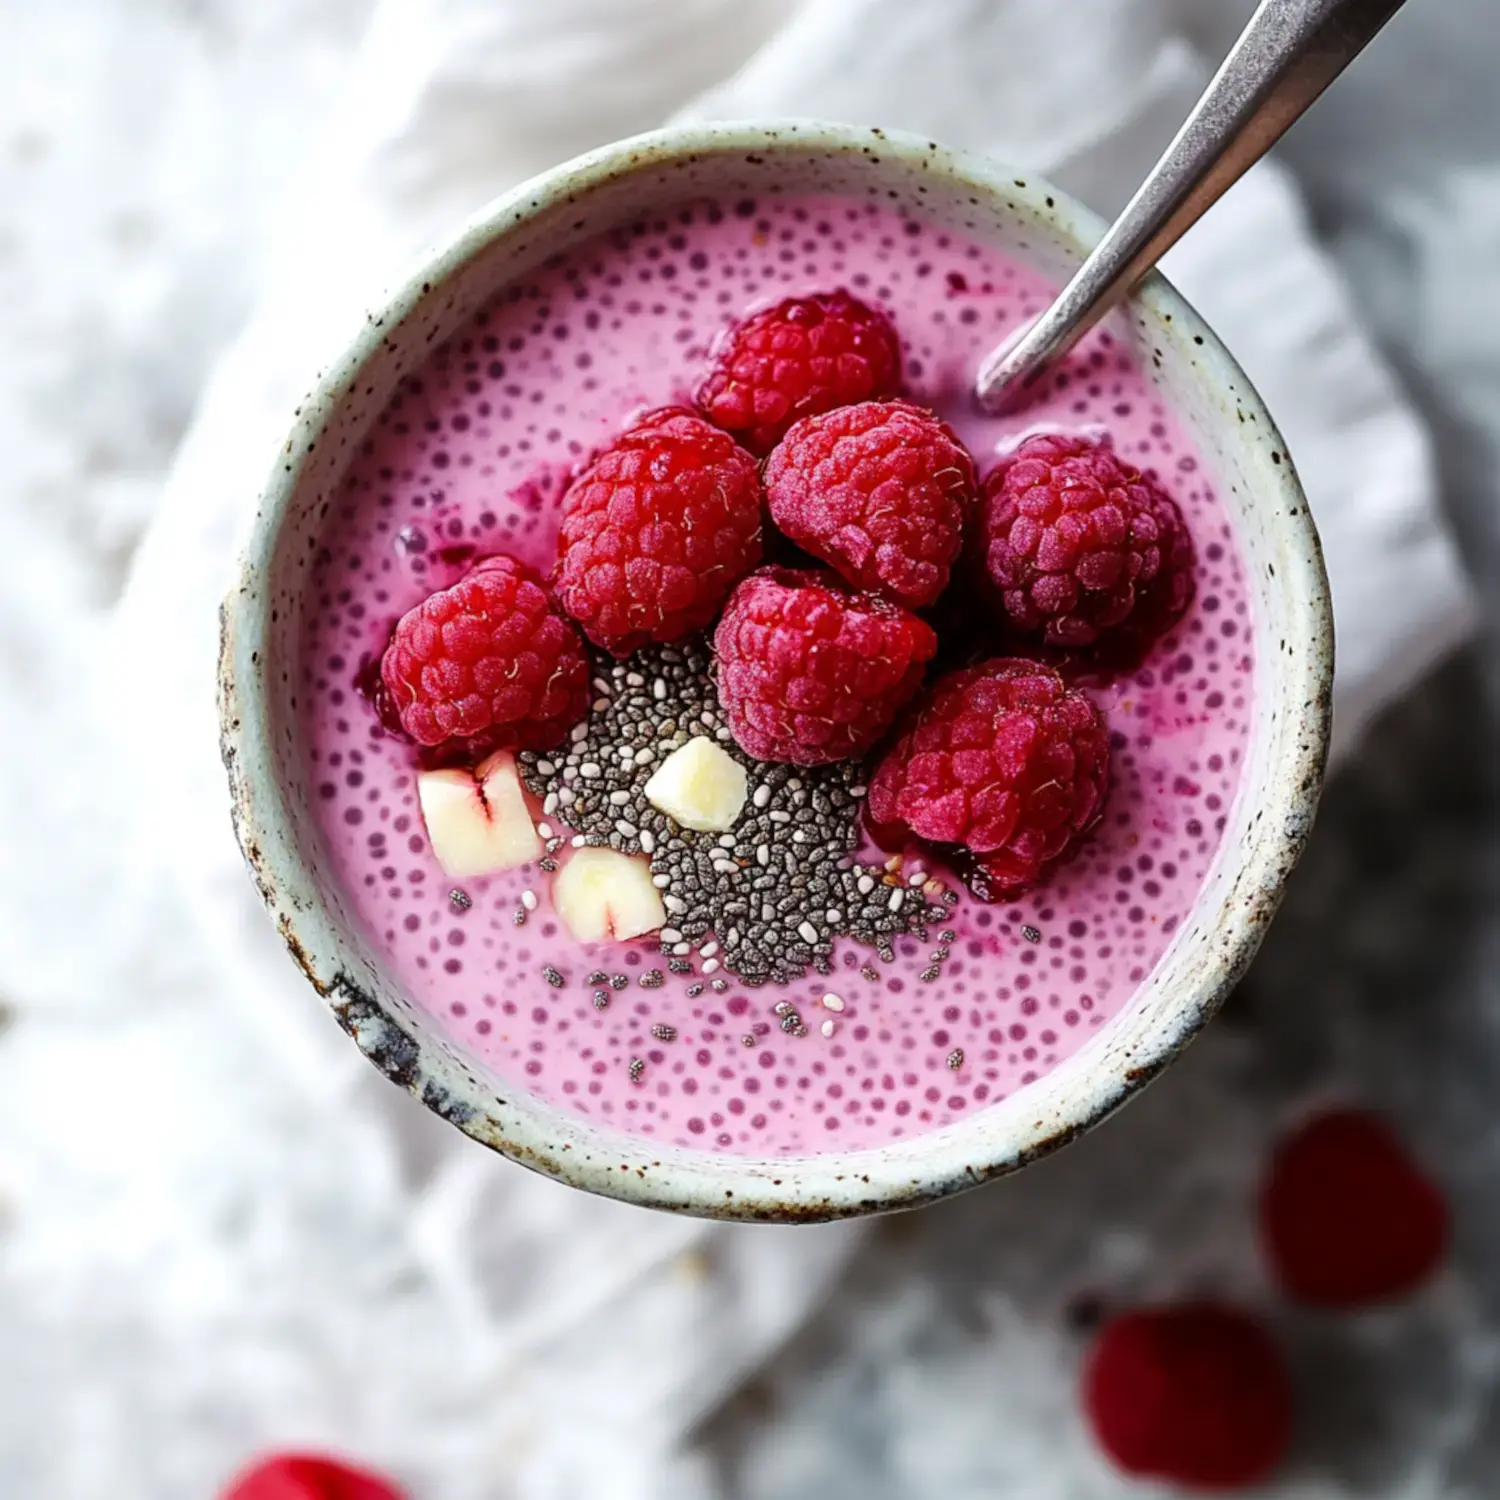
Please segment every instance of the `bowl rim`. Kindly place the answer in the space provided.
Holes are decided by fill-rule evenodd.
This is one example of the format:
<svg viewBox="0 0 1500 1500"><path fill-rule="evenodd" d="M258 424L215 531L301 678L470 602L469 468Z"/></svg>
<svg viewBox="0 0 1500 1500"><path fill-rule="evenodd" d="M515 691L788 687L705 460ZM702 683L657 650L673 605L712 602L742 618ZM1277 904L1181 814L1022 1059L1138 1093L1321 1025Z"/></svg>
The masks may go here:
<svg viewBox="0 0 1500 1500"><path fill-rule="evenodd" d="M1243 855L1239 873L1248 890L1216 934L1216 956L1203 980L1183 991L1144 1047L1112 1060L1105 1051L1066 1109L1019 1130L1002 1151L972 1149L1000 1102L951 1125L886 1146L785 1158L757 1158L673 1147L581 1121L523 1092L479 1083L444 1045L425 1044L349 973L338 936L299 853L267 743L267 678L259 654L268 627L269 593L259 587L274 554L280 524L320 436L395 328L496 239L519 229L544 210L636 171L687 158L782 151L891 156L1007 203L1082 254L1102 236L1105 221L1041 177L904 132L801 119L675 125L612 143L548 170L490 202L423 259L371 313L304 400L260 498L222 608L218 690L221 752L228 777L235 834L260 894L294 960L366 1056L392 1080L476 1140L527 1167L578 1187L638 1204L714 1218L811 1222L914 1207L967 1189L1035 1161L1102 1121L1178 1056L1218 1008L1250 963L1310 831L1325 767L1330 730L1333 651L1331 604L1318 536L1287 448L1254 388L1208 326L1159 272L1151 272L1132 299L1193 344L1192 360L1277 450L1276 462L1257 465L1257 502L1288 563L1280 583L1297 611L1307 650L1291 653L1284 697L1299 713L1295 752L1270 777L1283 797ZM1035 1095L1110 1032L1108 1028L1011 1100Z"/></svg>

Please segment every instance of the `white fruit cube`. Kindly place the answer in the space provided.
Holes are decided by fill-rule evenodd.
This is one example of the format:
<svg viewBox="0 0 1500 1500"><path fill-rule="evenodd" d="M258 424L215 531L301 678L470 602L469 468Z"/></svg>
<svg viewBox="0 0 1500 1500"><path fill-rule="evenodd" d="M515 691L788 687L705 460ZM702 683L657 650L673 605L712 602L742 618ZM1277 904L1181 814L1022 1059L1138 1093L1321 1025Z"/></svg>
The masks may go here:
<svg viewBox="0 0 1500 1500"><path fill-rule="evenodd" d="M514 868L533 862L542 854L542 844L531 818L513 758L509 752L497 752L475 770L447 769L420 773L417 779L418 797L430 845L445 873L451 878L471 878Z"/></svg>
<svg viewBox="0 0 1500 1500"><path fill-rule="evenodd" d="M688 829L700 831L725 831L733 826L745 802L749 785L744 768L711 739L700 735L670 754L647 782L643 792L650 803Z"/></svg>
<svg viewBox="0 0 1500 1500"><path fill-rule="evenodd" d="M642 936L665 925L666 916L659 891L653 883L649 863L643 858L630 856L611 849L588 847L576 850L553 879L552 894L555 909L572 936L580 942L623 941Z"/></svg>

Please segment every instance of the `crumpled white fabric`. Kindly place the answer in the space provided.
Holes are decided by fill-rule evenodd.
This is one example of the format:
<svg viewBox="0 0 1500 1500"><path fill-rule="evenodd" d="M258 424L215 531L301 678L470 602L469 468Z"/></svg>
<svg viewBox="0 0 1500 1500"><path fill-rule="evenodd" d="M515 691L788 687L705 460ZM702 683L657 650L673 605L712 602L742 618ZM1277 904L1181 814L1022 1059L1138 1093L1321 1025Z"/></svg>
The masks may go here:
<svg viewBox="0 0 1500 1500"><path fill-rule="evenodd" d="M1055 0L491 0L382 0L337 108L260 248L260 299L253 318L216 367L134 567L96 693L118 779L79 778L77 817L108 853L86 904L97 928L23 975L65 1025L18 1028L0 1057L0 1140L26 1140L7 1176L18 1210L5 1248L0 1324L7 1425L0 1474L17 1499L203 1500L233 1464L264 1445L327 1444L389 1469L430 1500L694 1500L723 1493L724 1477L690 1441L697 1425L793 1334L864 1239L862 1226L788 1229L702 1225L587 1198L491 1158L388 1086L357 1056L290 967L259 911L230 839L212 715L214 616L236 536L298 397L365 308L421 247L496 192L580 149L675 117L799 113L908 127L1045 172L1107 212L1119 205L1198 91L1203 66L1152 0L1069 0L1064 44ZM1168 268L1238 354L1285 428L1326 537L1340 623L1339 719L1344 740L1465 630L1468 597L1433 502L1428 442L1354 318L1344 286L1312 244L1286 176L1262 165L1175 251ZM64 1079L45 1133L36 1131L37 1078Z"/></svg>

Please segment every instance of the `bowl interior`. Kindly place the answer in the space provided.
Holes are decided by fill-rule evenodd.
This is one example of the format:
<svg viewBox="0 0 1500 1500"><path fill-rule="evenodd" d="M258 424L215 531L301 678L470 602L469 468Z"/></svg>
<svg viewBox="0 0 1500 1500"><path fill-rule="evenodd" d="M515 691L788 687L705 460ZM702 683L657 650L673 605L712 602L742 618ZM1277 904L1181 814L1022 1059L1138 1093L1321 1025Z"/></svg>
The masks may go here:
<svg viewBox="0 0 1500 1500"><path fill-rule="evenodd" d="M719 1216L815 1219L902 1207L964 1188L1022 1164L1096 1122L1173 1057L1212 1012L1249 962L1309 828L1326 746L1332 639L1318 542L1281 439L1240 371L1185 302L1155 277L1120 319L1138 357L1194 439L1238 531L1254 605L1257 670L1255 725L1238 795L1217 861L1188 918L1131 1005L1070 1058L1025 1089L955 1125L875 1150L764 1160L660 1146L570 1117L485 1074L385 977L329 869L314 815L295 705L305 581L348 462L401 379L496 293L583 239L698 198L824 193L883 199L991 244L1060 283L1098 236L1099 222L1044 182L910 138L819 124L679 130L605 149L521 189L489 208L376 313L304 406L261 502L239 581L226 602L221 689L225 742L239 836L255 876L295 958L370 1059L440 1114L510 1157L583 1187L648 1204Z"/></svg>

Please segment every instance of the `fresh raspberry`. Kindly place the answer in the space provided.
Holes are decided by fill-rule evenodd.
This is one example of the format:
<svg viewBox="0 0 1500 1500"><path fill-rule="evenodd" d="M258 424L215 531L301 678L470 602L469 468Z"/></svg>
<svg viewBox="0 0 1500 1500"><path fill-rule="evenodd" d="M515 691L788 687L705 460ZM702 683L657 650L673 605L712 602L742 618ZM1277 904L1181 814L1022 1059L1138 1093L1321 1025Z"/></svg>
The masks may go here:
<svg viewBox="0 0 1500 1500"><path fill-rule="evenodd" d="M282 1454L263 1460L240 1474L221 1495L220 1500L406 1500L405 1492L374 1474L326 1457L309 1454Z"/></svg>
<svg viewBox="0 0 1500 1500"><path fill-rule="evenodd" d="M759 562L762 554L761 494L755 461L725 434L684 408L666 408L644 417L593 460L564 496L557 578L559 601L592 641L620 657L649 643L674 641L708 626L736 581Z"/></svg>
<svg viewBox="0 0 1500 1500"><path fill-rule="evenodd" d="M500 748L545 748L557 743L586 710L589 672L587 653L574 627L555 608L535 573L512 557L499 555L480 560L455 584L431 595L399 620L381 663L381 679L403 731L421 746L476 752Z"/></svg>
<svg viewBox="0 0 1500 1500"><path fill-rule="evenodd" d="M936 637L924 621L878 596L856 593L833 574L766 567L746 579L735 589L717 629L718 691L733 736L742 749L759 760L815 765L860 755L872 745L919 686L925 665L936 651Z"/></svg>
<svg viewBox="0 0 1500 1500"><path fill-rule="evenodd" d="M1182 615L1192 597L1194 556L1191 538L1178 506L1155 481L1120 459L1108 446L1076 435L1038 434L1025 439L1009 459L986 476L977 532L978 563L1013 633L1055 648L1110 646L1121 656L1137 656Z"/></svg>
<svg viewBox="0 0 1500 1500"><path fill-rule="evenodd" d="M1446 1202L1383 1122L1361 1111L1345 1109L1319 1114L1290 1135L1276 1150L1262 1189L1260 1207L1263 1241L1278 1279L1289 1297L1312 1306L1347 1309L1395 1299L1414 1290L1433 1272L1444 1256L1449 1231Z"/></svg>
<svg viewBox="0 0 1500 1500"><path fill-rule="evenodd" d="M755 454L767 454L796 420L837 407L895 394L900 384L901 350L896 331L883 313L840 291L790 299L750 317L733 328L697 397L698 408L713 423L736 436Z"/></svg>
<svg viewBox="0 0 1500 1500"><path fill-rule="evenodd" d="M861 403L805 418L794 425L766 462L765 485L772 518L788 537L838 570L849 581L915 610L931 606L948 583L950 568L961 550L964 523L976 497L974 464L950 428L929 411L903 401Z"/></svg>
<svg viewBox="0 0 1500 1500"><path fill-rule="evenodd" d="M985 900L1010 899L1033 887L1099 817L1107 790L1109 749L1100 710L1081 691L1068 688L1056 670L1030 659L999 658L940 677L881 761L870 783L866 813L877 839L891 847L913 838L957 850L974 894Z"/></svg>
<svg viewBox="0 0 1500 1500"><path fill-rule="evenodd" d="M1260 1324L1242 1311L1202 1301L1174 1307L1137 1310L1114 1317L1100 1331L1085 1365L1082 1394L1086 1415L1101 1447L1124 1472L1206 1490L1238 1489L1264 1479L1279 1463L1290 1437L1292 1414L1290 1383L1279 1348Z"/></svg>

